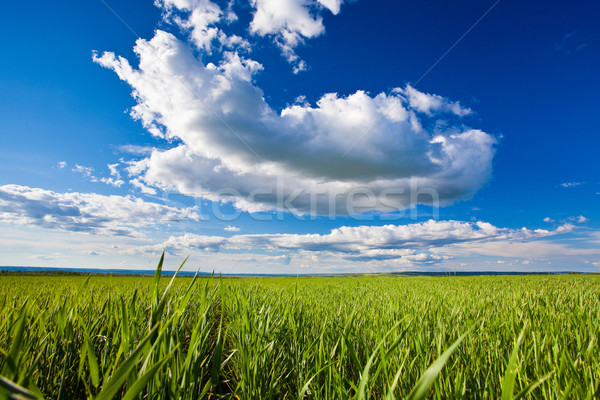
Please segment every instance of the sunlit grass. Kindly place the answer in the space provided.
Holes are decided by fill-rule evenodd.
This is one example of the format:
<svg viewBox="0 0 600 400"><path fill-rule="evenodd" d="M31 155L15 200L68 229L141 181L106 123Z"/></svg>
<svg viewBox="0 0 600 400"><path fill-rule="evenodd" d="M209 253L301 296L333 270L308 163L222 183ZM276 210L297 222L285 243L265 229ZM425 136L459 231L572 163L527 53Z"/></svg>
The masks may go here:
<svg viewBox="0 0 600 400"><path fill-rule="evenodd" d="M0 276L0 395L11 393L27 398L117 398L186 399L209 398L270 399L302 398L319 399L483 398L597 398L600 390L600 355L597 344L600 337L600 276L521 276L421 277L376 276L365 277L228 279L210 278L164 278L152 277Z"/></svg>

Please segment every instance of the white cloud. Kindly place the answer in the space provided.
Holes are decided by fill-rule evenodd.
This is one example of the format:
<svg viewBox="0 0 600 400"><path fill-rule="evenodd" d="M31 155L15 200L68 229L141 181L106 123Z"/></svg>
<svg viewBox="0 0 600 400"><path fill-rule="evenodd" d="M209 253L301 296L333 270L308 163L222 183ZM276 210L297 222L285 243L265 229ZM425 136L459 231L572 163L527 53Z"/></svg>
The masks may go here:
<svg viewBox="0 0 600 400"><path fill-rule="evenodd" d="M150 155L155 149L155 147L151 146L144 146L128 144L129 145L124 145L118 146L118 150L123 153L126 153L139 156L143 156Z"/></svg>
<svg viewBox="0 0 600 400"><path fill-rule="evenodd" d="M572 216L565 218L561 219L560 221L564 223L565 222L573 222L581 224L584 223L589 222L589 219L582 215L578 215L580 216Z"/></svg>
<svg viewBox="0 0 600 400"><path fill-rule="evenodd" d="M271 37L286 59L292 64L294 73L308 69L305 61L300 59L294 49L305 42L303 40L314 38L324 33L325 29L323 24L322 11L327 10L335 15L340 12L342 0L251 0L250 4L254 11L249 30L252 34ZM174 24L189 34L189 38L195 47L210 55L216 50L221 51L225 49L246 51L252 46L248 40L233 34L229 35L225 33L224 28L239 19L233 11L233 1L229 2L227 9L223 10L218 4L209 0L157 0L155 4L163 10L163 19L167 22Z"/></svg>
<svg viewBox="0 0 600 400"><path fill-rule="evenodd" d="M139 179L135 178L129 181L129 183L133 186L138 189L143 193L149 195L156 195L157 193L156 189L149 187L142 183Z"/></svg>
<svg viewBox="0 0 600 400"><path fill-rule="evenodd" d="M119 163L116 163L112 164L107 164L108 169L109 167L110 175L115 177L117 179L121 178L121 176L117 168L119 165Z"/></svg>
<svg viewBox="0 0 600 400"><path fill-rule="evenodd" d="M105 177L100 178L99 181L106 184L116 187L120 187L125 183L121 178L120 172L118 170L119 163L115 163L113 164L107 164L111 176L107 178Z"/></svg>
<svg viewBox="0 0 600 400"><path fill-rule="evenodd" d="M116 187L121 187L124 183L124 181L120 179L116 179L112 177L108 177L108 178L103 177L99 179L100 182Z"/></svg>
<svg viewBox="0 0 600 400"><path fill-rule="evenodd" d="M94 168L80 165L76 164L72 171L82 174L84 178L94 183L99 182L115 187L121 187L125 182L120 178L120 174L116 167L120 164L116 163L117 164L108 164L109 172L110 170L111 177L101 177L99 178L94 175Z"/></svg>
<svg viewBox="0 0 600 400"><path fill-rule="evenodd" d="M28 257L31 259L47 261L50 261L57 260L61 257L61 253L54 253L50 255L34 255Z"/></svg>
<svg viewBox="0 0 600 400"><path fill-rule="evenodd" d="M499 228L485 222L440 221L431 220L426 222L402 225L343 227L334 229L328 234L255 234L235 235L230 237L198 235L188 233L181 236L172 236L166 241L158 245L138 247L134 252L141 254L155 253L165 248L173 253L188 252L193 249L211 252L235 250L264 251L306 254L311 253L328 256L337 256L349 261L360 262L395 261L406 265L435 263L448 259L448 255L430 252L435 249L442 249L448 246L496 242L521 242L570 232L575 228L571 225L563 225L552 231L540 229L532 230L526 228L518 229Z"/></svg>
<svg viewBox="0 0 600 400"><path fill-rule="evenodd" d="M559 261L559 257L564 257L566 264L575 262L573 257L582 256L599 255L598 249L592 248L580 248L552 240L546 239L544 240L522 241L510 240L488 241L459 244L435 250L436 253L457 257L468 258L481 255L493 257L504 257L536 259L538 262L550 258ZM553 231L556 234L572 232L574 226L570 225L561 229L560 227Z"/></svg>
<svg viewBox="0 0 600 400"><path fill-rule="evenodd" d="M107 196L91 193L59 193L43 189L17 185L5 185L0 187L0 223L28 226L37 226L42 228L76 232L85 232L94 234L120 236L142 236L144 228L150 227L176 220L199 220L198 215L193 208L182 209L144 201L132 196Z"/></svg>
<svg viewBox="0 0 600 400"><path fill-rule="evenodd" d="M408 84L405 89L396 89L395 92L402 94L408 99L409 104L413 109L431 116L435 112L439 112L443 111L452 113L458 116L465 116L471 114L472 110L468 108L464 108L457 102L452 102L442 96L423 93L415 89Z"/></svg>
<svg viewBox="0 0 600 400"><path fill-rule="evenodd" d="M209 53L212 51L212 42L217 38L220 31L214 24L221 20L222 12L220 8L217 4L207 0L168 0L160 1L156 2L164 8L167 12L166 19L174 22L184 28L191 30L190 36L197 47ZM189 13L186 19L178 15L174 15L175 10L183 10Z"/></svg>
<svg viewBox="0 0 600 400"><path fill-rule="evenodd" d="M67 165L68 164L64 161L61 161L57 163L57 166L62 169L64 169Z"/></svg>
<svg viewBox="0 0 600 400"><path fill-rule="evenodd" d="M344 0L317 0L321 5L328 9L335 15L337 15L340 11L341 6Z"/></svg>
<svg viewBox="0 0 600 400"><path fill-rule="evenodd" d="M306 63L297 56L295 48L304 43L304 39L314 38L323 34L325 30L321 14L323 9L327 9L334 14L338 14L343 0L250 0L251 5L256 9L250 25L250 31L261 36L271 36L280 48L284 56L294 67L294 74L307 69Z"/></svg>
<svg viewBox="0 0 600 400"><path fill-rule="evenodd" d="M229 225L225 227L224 230L230 232L239 232L241 228L237 227L230 225Z"/></svg>
<svg viewBox="0 0 600 400"><path fill-rule="evenodd" d="M555 220L553 220L553 219L549 217L546 217L542 220L547 223L555 222Z"/></svg>
<svg viewBox="0 0 600 400"><path fill-rule="evenodd" d="M295 198L291 202L298 213L347 213L347 199L358 187L374 195L376 199L367 198L359 211L405 209L419 202L431 202L430 197L415 198L415 185L427 193L436 192L442 205L457 200L470 198L490 177L496 139L481 130L463 128L464 122L440 124L446 117L457 118L471 111L440 96L422 93L411 87L399 88L389 95L382 93L372 96L360 90L348 96L340 96L335 93L324 94L315 105L295 104L277 112L266 103L262 90L252 84L251 77L263 66L234 52L226 52L220 64L206 64L194 56L191 48L168 33L159 30L151 41L138 40L135 50L140 59L139 68L134 69L127 60L108 52L93 58L97 63L115 71L121 79L131 84L137 104L131 112L152 134L182 142L176 147L167 151L154 150L150 156L140 161L128 162L127 171L146 186L174 190L217 201L221 200L220 191L225 188L234 193L230 200L240 209L254 211L279 208L281 199ZM354 142L353 150L345 154Z"/></svg>
<svg viewBox="0 0 600 400"><path fill-rule="evenodd" d="M560 184L561 187L566 188L575 187L583 185L586 182L565 182Z"/></svg>
<svg viewBox="0 0 600 400"><path fill-rule="evenodd" d="M87 179L91 181L92 182L97 182L96 178L93 174L94 169L91 167L83 166L75 163L75 167L71 170L74 172L81 173L85 179Z"/></svg>
<svg viewBox="0 0 600 400"><path fill-rule="evenodd" d="M219 5L209 0L158 0L154 3L162 8L164 20L174 24L189 33L189 37L194 46L201 50L206 54L212 54L215 49L221 51L224 49L246 51L250 49L250 43L246 40L237 35L227 35L219 25L227 25L237 20L237 15L232 11L233 1L230 2L227 9L224 12Z"/></svg>

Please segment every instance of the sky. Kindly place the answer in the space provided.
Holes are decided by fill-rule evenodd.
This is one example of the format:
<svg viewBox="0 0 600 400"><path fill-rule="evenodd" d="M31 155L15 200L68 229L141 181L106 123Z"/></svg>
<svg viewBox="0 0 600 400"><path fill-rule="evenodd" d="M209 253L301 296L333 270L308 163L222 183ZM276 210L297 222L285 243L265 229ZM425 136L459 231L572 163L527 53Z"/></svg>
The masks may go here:
<svg viewBox="0 0 600 400"><path fill-rule="evenodd" d="M0 266L153 269L163 249L170 269L189 256L185 269L208 272L305 274L422 271L598 271L600 267L600 192L598 94L600 90L600 3L591 0L519 2L512 0L401 1L287 0L135 0L55 3L7 2L0 17Z"/></svg>

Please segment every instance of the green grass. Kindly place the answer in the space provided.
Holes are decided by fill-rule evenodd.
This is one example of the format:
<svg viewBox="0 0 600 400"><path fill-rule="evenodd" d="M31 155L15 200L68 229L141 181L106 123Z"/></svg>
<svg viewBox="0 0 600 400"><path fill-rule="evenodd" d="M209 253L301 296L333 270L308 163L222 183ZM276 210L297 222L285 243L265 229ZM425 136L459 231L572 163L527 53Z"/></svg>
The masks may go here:
<svg viewBox="0 0 600 400"><path fill-rule="evenodd" d="M268 399L420 399L598 398L600 391L600 275L560 275L550 276L404 277L397 276L228 279L134 277L0 276L0 397L11 394L14 398L183 399L209 398Z"/></svg>

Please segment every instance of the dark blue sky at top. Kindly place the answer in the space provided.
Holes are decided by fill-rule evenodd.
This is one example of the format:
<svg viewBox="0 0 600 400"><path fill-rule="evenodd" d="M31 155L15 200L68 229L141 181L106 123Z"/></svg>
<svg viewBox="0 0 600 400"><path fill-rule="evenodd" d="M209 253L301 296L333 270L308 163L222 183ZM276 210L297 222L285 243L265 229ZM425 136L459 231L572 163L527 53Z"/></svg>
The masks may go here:
<svg viewBox="0 0 600 400"><path fill-rule="evenodd" d="M591 226L598 226L600 123L598 113L600 86L600 1L572 1L526 2L503 0L416 86L420 90L457 100L476 111L464 123L500 137L491 181L472 199L441 210L440 218L467 220L474 217L503 227L543 226L543 217L558 219L581 214L591 219ZM86 1L40 2L33 5L15 1L3 4L0 19L0 138L0 184L14 183L58 191L72 190L127 194L127 188L119 189L83 181L68 170L56 170L57 161L89 165L100 171L120 157L115 147L124 144L157 144L125 111L134 104L130 87L90 60L92 50L110 51L136 62L132 49L136 37L98 0ZM359 1L343 5L340 15L324 14L326 33L296 50L311 68L296 76L269 39L258 39L250 56L265 66L255 79L271 106L279 110L303 94L312 105L323 93L334 92L344 96L361 89L374 94L416 81L494 3L490 1ZM150 2L128 1L107 2L142 38L151 38L156 27L161 27L159 10ZM250 8L236 5L240 19L233 27L241 31L248 26ZM560 182L586 182L573 188L560 188ZM296 230L315 231L307 226ZM342 221L347 225L359 222Z"/></svg>

